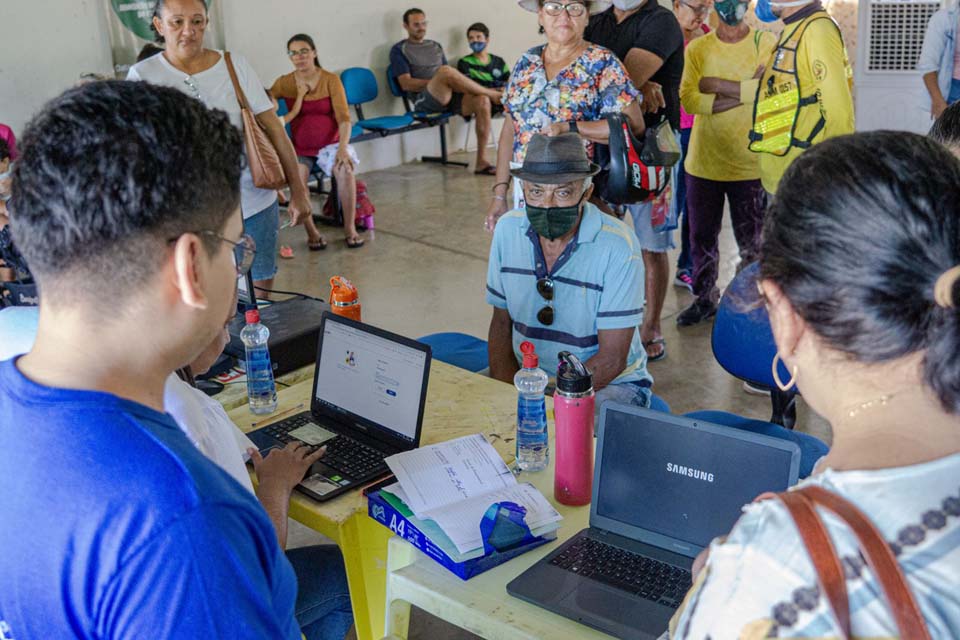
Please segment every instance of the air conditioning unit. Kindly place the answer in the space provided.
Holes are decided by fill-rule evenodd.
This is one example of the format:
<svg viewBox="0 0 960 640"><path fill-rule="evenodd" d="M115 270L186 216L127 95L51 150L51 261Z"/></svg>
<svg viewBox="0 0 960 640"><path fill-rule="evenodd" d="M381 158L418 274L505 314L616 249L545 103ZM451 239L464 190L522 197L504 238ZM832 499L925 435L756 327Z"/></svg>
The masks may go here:
<svg viewBox="0 0 960 640"><path fill-rule="evenodd" d="M931 17L942 5L941 1L921 0L861 0L859 4L857 61L855 67L856 130L894 129L926 133L932 124L926 99L927 95L920 74L916 69L927 25Z"/></svg>

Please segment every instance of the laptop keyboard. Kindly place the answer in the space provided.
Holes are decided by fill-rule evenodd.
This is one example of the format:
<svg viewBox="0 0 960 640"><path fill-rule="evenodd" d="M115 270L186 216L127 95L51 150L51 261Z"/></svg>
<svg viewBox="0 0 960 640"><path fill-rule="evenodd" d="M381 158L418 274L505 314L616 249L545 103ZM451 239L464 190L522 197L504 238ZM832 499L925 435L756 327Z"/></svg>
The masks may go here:
<svg viewBox="0 0 960 640"><path fill-rule="evenodd" d="M549 563L586 578L592 579L672 608L677 608L691 585L691 572L587 537L580 537L574 541Z"/></svg>
<svg viewBox="0 0 960 640"><path fill-rule="evenodd" d="M387 466L384 460L386 454L340 433L334 438L322 444L328 449L320 461L345 477L352 479L362 479L372 475L387 471ZM313 421L309 415L294 417L271 426L265 427L264 431L286 444L295 440L289 433Z"/></svg>

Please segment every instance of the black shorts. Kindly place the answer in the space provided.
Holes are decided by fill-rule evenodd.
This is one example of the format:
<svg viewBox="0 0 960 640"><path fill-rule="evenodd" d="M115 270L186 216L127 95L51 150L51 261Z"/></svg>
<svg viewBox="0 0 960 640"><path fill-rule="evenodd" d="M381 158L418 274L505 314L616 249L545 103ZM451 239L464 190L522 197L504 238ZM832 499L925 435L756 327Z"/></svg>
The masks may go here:
<svg viewBox="0 0 960 640"><path fill-rule="evenodd" d="M417 112L428 114L443 114L460 115L462 106L463 94L454 92L449 102L445 105L442 104L426 89L413 97L413 110Z"/></svg>

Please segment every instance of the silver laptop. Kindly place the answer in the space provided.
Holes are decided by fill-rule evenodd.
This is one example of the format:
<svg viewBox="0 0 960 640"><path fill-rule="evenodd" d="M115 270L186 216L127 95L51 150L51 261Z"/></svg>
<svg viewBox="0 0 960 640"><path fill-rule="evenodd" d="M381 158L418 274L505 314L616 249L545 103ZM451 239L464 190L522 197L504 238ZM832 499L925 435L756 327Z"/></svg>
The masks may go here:
<svg viewBox="0 0 960 640"><path fill-rule="evenodd" d="M782 491L797 482L800 451L795 443L749 432L616 403L605 403L601 410L589 528L583 530L507 585L507 593L620 638L656 639L663 631L691 585L690 569L694 558L714 537L728 533L741 513L741 507L766 491Z"/></svg>

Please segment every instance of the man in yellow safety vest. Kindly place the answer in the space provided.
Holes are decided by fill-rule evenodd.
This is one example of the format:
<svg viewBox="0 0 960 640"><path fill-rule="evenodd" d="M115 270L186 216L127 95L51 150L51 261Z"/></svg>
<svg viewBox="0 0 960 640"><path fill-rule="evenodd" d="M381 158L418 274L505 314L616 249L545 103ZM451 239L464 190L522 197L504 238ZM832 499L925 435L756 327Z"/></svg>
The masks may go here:
<svg viewBox="0 0 960 640"><path fill-rule="evenodd" d="M819 0L793 0L785 2L758 0L756 15L765 23L781 19L785 27L768 63L758 69L754 79L740 82L714 78L703 78L700 83L700 91L736 98L743 104L753 104L753 124L746 143L750 150L759 154L761 180L765 190L774 194L783 174L795 157L811 146L831 137L854 132L854 110L852 98L852 72L839 27L823 8Z"/></svg>

